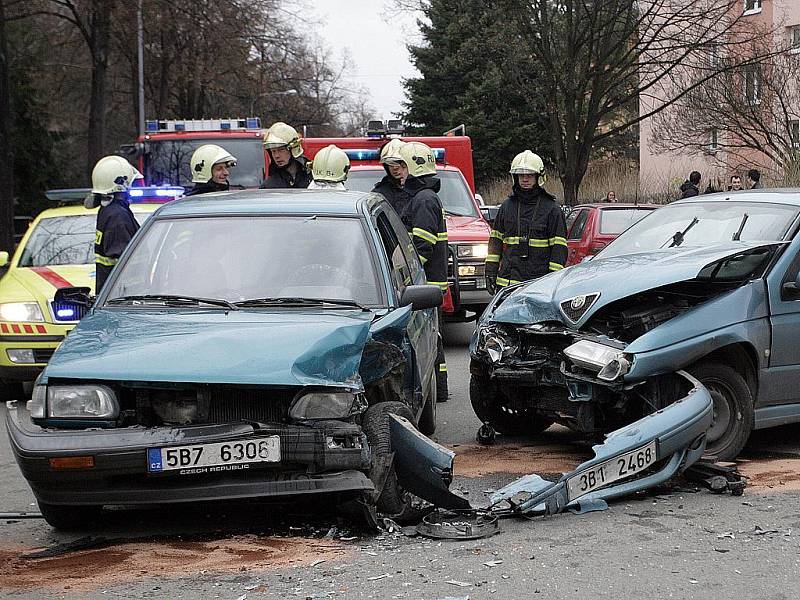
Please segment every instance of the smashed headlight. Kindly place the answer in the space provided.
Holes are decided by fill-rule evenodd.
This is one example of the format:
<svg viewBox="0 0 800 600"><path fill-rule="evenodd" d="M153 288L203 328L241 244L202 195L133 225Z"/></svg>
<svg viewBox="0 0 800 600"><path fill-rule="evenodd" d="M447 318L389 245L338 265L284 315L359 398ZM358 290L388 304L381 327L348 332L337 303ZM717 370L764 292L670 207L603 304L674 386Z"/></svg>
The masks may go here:
<svg viewBox="0 0 800 600"><path fill-rule="evenodd" d="M491 362L496 363L500 362L502 359L512 355L518 351L518 346L510 336L502 330L494 328L488 328L481 331L478 349L485 351Z"/></svg>
<svg viewBox="0 0 800 600"><path fill-rule="evenodd" d="M564 354L578 366L586 369L598 371L598 378L607 381L613 381L627 373L631 365L629 360L620 349L588 340L581 340L564 349Z"/></svg>
<svg viewBox="0 0 800 600"><path fill-rule="evenodd" d="M345 391L328 391L320 390L307 393L301 396L294 401L289 410L289 418L300 421L305 420L344 419L365 411L368 405L364 394Z"/></svg>
<svg viewBox="0 0 800 600"><path fill-rule="evenodd" d="M106 420L115 419L119 414L119 406L114 392L106 386L100 385L63 385L63 386L47 386L47 409L46 414L50 418L102 419Z"/></svg>

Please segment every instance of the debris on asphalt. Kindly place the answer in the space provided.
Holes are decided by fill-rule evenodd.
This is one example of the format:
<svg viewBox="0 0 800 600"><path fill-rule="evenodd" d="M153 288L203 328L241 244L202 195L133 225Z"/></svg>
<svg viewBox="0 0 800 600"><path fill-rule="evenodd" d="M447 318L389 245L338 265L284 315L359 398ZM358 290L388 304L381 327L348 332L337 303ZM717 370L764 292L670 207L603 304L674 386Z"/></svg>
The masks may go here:
<svg viewBox="0 0 800 600"><path fill-rule="evenodd" d="M390 573L386 573L381 575L370 577L367 579L370 581L375 581L387 578L391 578L393 577Z"/></svg>
<svg viewBox="0 0 800 600"><path fill-rule="evenodd" d="M462 511L449 511L438 509L424 517L422 522L416 528L419 534L426 537L437 539L454 539L467 540L487 537L496 534L500 529L498 516L485 511L474 510Z"/></svg>
<svg viewBox="0 0 800 600"><path fill-rule="evenodd" d="M466 582L455 580L447 580L446 583L452 585L460 587L469 587L473 585L473 584Z"/></svg>
<svg viewBox="0 0 800 600"><path fill-rule="evenodd" d="M484 562L484 566L490 567L494 567L499 565L503 563L503 560L499 559L500 560L495 560Z"/></svg>

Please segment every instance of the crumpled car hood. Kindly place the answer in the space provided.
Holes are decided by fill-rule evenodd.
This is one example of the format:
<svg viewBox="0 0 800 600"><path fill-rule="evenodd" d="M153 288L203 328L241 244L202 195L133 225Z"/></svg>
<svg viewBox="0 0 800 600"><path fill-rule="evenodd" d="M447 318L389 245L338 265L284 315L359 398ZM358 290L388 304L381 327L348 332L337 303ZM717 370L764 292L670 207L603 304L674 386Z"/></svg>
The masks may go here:
<svg viewBox="0 0 800 600"><path fill-rule="evenodd" d="M276 385L343 385L359 389L362 384L359 374L362 353L369 338L374 313L354 310L298 310L286 308L274 311L253 311L189 310L101 309L86 316L55 353L44 373L45 378L93 379L127 381L162 381L208 383ZM376 329L381 329L382 320L391 320L395 326L402 309L374 322Z"/></svg>
<svg viewBox="0 0 800 600"><path fill-rule="evenodd" d="M548 321L560 321L569 327L578 328L600 309L614 301L645 291L673 283L694 279L706 265L754 248L773 246L781 242L732 242L701 248L675 248L608 258L597 258L548 275L521 287L512 293L493 311L491 321L515 324L525 324ZM576 323L569 321L561 311L560 303L578 296L600 293L598 298Z"/></svg>

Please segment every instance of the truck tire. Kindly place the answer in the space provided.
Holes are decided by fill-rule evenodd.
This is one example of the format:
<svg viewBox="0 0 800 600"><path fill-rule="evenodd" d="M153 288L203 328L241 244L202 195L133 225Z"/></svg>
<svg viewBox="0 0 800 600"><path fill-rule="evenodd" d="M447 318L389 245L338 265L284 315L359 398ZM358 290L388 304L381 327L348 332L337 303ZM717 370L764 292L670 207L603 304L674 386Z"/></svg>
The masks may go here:
<svg viewBox="0 0 800 600"><path fill-rule="evenodd" d="M82 529L89 529L93 528L97 525L99 516L101 515L102 507L98 506L68 505L55 505L44 503L39 500L38 504L43 517L50 526L58 530L67 531Z"/></svg>
<svg viewBox="0 0 800 600"><path fill-rule="evenodd" d="M552 425L553 421L545 418L533 411L516 411L504 405L504 398L490 382L476 375L472 375L470 381L470 400L476 416L484 423L489 422L497 432L507 435L534 435L542 432Z"/></svg>
<svg viewBox="0 0 800 600"><path fill-rule="evenodd" d="M368 440L373 458L373 465L380 464L380 458L392 453L391 443L389 414L394 414L405 418L414 423L414 418L411 411L405 404L395 401L376 403L364 413L362 428ZM378 511L384 515L396 517L411 509L411 495L405 492L398 483L394 466L392 466L386 478L385 483L376 503Z"/></svg>
<svg viewBox="0 0 800 600"><path fill-rule="evenodd" d="M729 365L713 362L704 362L691 369L691 374L696 378L709 390L714 404L712 425L707 434L706 457L719 461L729 461L735 459L744 447L753 428L754 420L754 403L751 391L742 375Z"/></svg>

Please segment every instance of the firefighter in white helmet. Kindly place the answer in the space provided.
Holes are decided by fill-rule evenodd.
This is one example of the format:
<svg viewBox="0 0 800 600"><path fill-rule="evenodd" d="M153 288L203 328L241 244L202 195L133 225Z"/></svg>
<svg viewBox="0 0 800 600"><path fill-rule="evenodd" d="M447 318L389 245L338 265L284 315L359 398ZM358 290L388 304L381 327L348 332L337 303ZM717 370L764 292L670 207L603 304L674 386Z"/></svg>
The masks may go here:
<svg viewBox="0 0 800 600"><path fill-rule="evenodd" d="M308 159L304 156L300 136L294 128L282 122L277 122L268 129L264 136L264 145L269 154L270 160L268 175L260 187L268 189L307 188L311 181L311 177L308 171Z"/></svg>
<svg viewBox="0 0 800 600"><path fill-rule="evenodd" d="M119 156L113 155L104 157L97 162L92 173L92 190L85 202L87 208L100 207L97 217L94 249L96 269L95 291L99 294L114 266L139 227L129 205L128 192L135 180L143 178L142 174L126 160Z"/></svg>
<svg viewBox="0 0 800 600"><path fill-rule="evenodd" d="M311 170L313 181L309 184L308 189L317 189L346 190L345 184L350 166L350 161L346 153L335 145L330 145L318 151L311 163Z"/></svg>
<svg viewBox="0 0 800 600"><path fill-rule="evenodd" d="M190 166L194 187L185 196L189 196L213 192L227 191L229 187L230 168L235 167L238 160L223 148L214 144L206 144L197 148L191 157Z"/></svg>
<svg viewBox="0 0 800 600"><path fill-rule="evenodd" d="M408 212L410 201L410 194L404 190L403 185L408 174L408 167L403 160L400 151L404 146L406 142L399 139L393 139L383 145L380 151L380 161L386 172L386 176L374 186L372 191L381 194L392 206L402 219L408 220Z"/></svg>
<svg viewBox="0 0 800 600"><path fill-rule="evenodd" d="M566 228L564 215L555 198L541 187L544 182L544 164L541 158L530 150L525 150L513 159L510 171L513 180L512 193L502 204L493 223L485 266L488 290L493 293L500 288L530 280L564 268L567 260Z"/></svg>

